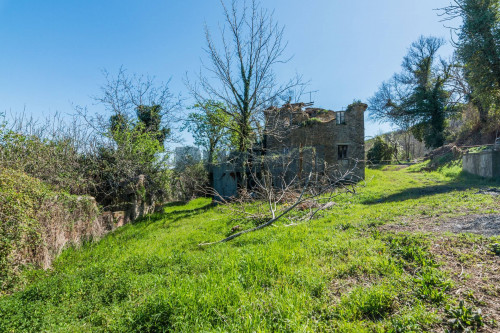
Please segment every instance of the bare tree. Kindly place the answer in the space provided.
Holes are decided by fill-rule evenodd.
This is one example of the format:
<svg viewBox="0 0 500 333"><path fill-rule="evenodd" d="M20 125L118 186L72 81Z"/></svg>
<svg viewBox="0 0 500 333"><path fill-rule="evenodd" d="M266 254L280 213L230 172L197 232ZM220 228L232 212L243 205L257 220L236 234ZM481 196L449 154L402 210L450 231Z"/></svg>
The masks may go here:
<svg viewBox="0 0 500 333"><path fill-rule="evenodd" d="M77 106L75 108L77 115L85 120L89 126L101 135L105 137L110 137L111 121L112 117L117 117L121 119L125 122L130 122L135 118L139 111L149 107L154 107L159 110L158 115L161 121L160 127L171 129L177 121L176 111L178 110L181 104L181 100L171 92L168 85L170 80L166 82L157 82L155 77L146 75L129 74L125 68L120 67L116 75L112 75L109 71L103 69L103 75L106 82L100 87L101 93L92 97L97 104L103 106L106 112L89 113L87 107ZM175 137L168 135L165 137L167 143L176 141Z"/></svg>
<svg viewBox="0 0 500 333"><path fill-rule="evenodd" d="M249 6L245 1L239 9L237 0L232 0L229 6L221 0L224 14L224 25L219 29L220 40L216 40L206 26L205 31L207 47L208 64L204 66L205 71L200 72L197 83L193 85L188 80L187 84L198 104L203 105L210 101L220 101L225 106L224 111L231 119L231 130L235 133L238 139L237 146L238 151L244 154L252 147L253 143L262 139L262 131L264 119L263 110L275 103L285 94L301 84L301 78L297 76L283 84L278 84L274 70L276 65L288 62L289 58L284 58L284 52L287 44L283 39L284 28L275 22L272 12L260 7L257 0L251 0ZM246 188L247 180L246 173L242 172L241 185ZM242 157L241 169L246 167L247 159Z"/></svg>
<svg viewBox="0 0 500 333"><path fill-rule="evenodd" d="M449 75L449 79L446 83L446 87L450 94L451 98L450 105L459 105L467 103L471 100L472 92L473 94L472 88L467 81L465 76L465 66L458 61L455 56L452 62L454 64L450 66Z"/></svg>
<svg viewBox="0 0 500 333"><path fill-rule="evenodd" d="M168 87L170 80L156 84L155 77L144 75L128 75L126 69L120 67L116 76L111 75L107 70L102 71L107 82L101 88L102 95L94 99L103 104L107 110L116 113L131 114L137 107L145 105L158 105L162 106L162 116L166 116L171 113L177 104L174 98Z"/></svg>

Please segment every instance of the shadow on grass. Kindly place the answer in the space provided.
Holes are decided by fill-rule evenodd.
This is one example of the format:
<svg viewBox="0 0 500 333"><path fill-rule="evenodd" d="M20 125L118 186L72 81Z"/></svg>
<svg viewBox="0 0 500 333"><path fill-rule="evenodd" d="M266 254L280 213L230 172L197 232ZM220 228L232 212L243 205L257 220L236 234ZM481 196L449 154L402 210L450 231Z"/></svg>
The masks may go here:
<svg viewBox="0 0 500 333"><path fill-rule="evenodd" d="M379 170L383 171L388 170L398 170L406 168L415 164L414 162L400 162L402 163L394 164L376 164L368 165L367 168L373 170Z"/></svg>
<svg viewBox="0 0 500 333"><path fill-rule="evenodd" d="M370 199L363 202L363 203L368 205L381 203L396 202L400 202L412 199L417 199L428 196L447 193L455 191L463 191L471 189L482 189L488 187L496 187L500 186L500 179L485 179L462 171L453 181L444 183L443 184L430 186L423 185L419 187L412 187L399 192L382 197L378 199Z"/></svg>
<svg viewBox="0 0 500 333"><path fill-rule="evenodd" d="M214 206L212 202L199 207L193 208L189 207L189 202L181 201L176 201L162 205L160 211L156 211L155 213L149 214L134 221L133 224L140 224L148 222L154 222L158 220L164 219L171 220L177 220L181 218L196 215L204 212ZM171 210L167 212L164 212L165 208L171 208Z"/></svg>
<svg viewBox="0 0 500 333"><path fill-rule="evenodd" d="M158 212L146 215L133 221L129 226L133 228L132 234L126 225L125 227L116 229L113 233L114 237L137 238L142 237L150 233L149 227L155 224L161 228L172 228L177 221L185 218L195 216L203 213L213 207L212 203L207 204L196 208L182 207L187 203L179 202L173 202L165 205L162 207L181 207L180 209L175 209L169 212Z"/></svg>
<svg viewBox="0 0 500 333"><path fill-rule="evenodd" d="M454 191L461 190L465 190L469 187L459 186L452 186L454 185L449 183L445 185L440 185L409 188L397 193L382 197L378 199L370 199L363 202L363 203L368 205L382 203L395 202L399 202L408 200L413 199L417 199L422 197L429 196L437 194L442 194Z"/></svg>
<svg viewBox="0 0 500 333"><path fill-rule="evenodd" d="M162 208L175 207L183 206L187 204L189 202L187 201L173 201L175 202L170 202L163 205L162 204Z"/></svg>
<svg viewBox="0 0 500 333"><path fill-rule="evenodd" d="M206 205L192 209L187 208L185 209L180 210L176 210L166 213L160 213L161 217L169 222L175 222L181 219L194 216L205 212L214 207L215 206L211 203L206 204Z"/></svg>
<svg viewBox="0 0 500 333"><path fill-rule="evenodd" d="M372 170L385 170L386 167L390 165L391 164L371 164L366 167Z"/></svg>

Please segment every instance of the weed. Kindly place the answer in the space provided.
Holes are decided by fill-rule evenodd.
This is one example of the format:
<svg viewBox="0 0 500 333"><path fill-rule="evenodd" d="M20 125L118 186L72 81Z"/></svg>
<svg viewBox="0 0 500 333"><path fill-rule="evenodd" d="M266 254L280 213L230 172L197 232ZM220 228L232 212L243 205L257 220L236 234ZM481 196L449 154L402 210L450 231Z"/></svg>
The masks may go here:
<svg viewBox="0 0 500 333"><path fill-rule="evenodd" d="M447 279L444 273L432 267L424 267L417 278L414 279L418 289L417 292L417 296L421 298L437 304L442 303L446 298L446 293L452 286L451 280Z"/></svg>
<svg viewBox="0 0 500 333"><path fill-rule="evenodd" d="M131 315L130 321L126 323L130 332L168 332L172 330L172 320L171 318L174 312L172 305L165 299L161 297L155 297L138 306Z"/></svg>
<svg viewBox="0 0 500 333"><path fill-rule="evenodd" d="M448 323L451 329L456 331L463 332L476 332L478 328L483 327L483 318L480 309L474 309L471 307L466 307L462 299L456 307L447 307L445 311L449 318Z"/></svg>
<svg viewBox="0 0 500 333"><path fill-rule="evenodd" d="M347 229L353 228L352 224L348 222L342 222L338 224L337 227L339 230L344 231L349 230Z"/></svg>
<svg viewBox="0 0 500 333"><path fill-rule="evenodd" d="M500 255L500 244L498 243L493 243L491 246L491 248L492 252L496 255Z"/></svg>
<svg viewBox="0 0 500 333"><path fill-rule="evenodd" d="M397 317L398 318L393 318L391 321L391 326L388 332L395 333L421 332L423 331L422 327L419 323L415 321L410 319Z"/></svg>
<svg viewBox="0 0 500 333"><path fill-rule="evenodd" d="M428 251L428 241L424 240L422 236L408 235L399 235L395 236L388 236L387 239L388 246L395 257L405 261L406 263L413 264L419 267L435 266L434 260Z"/></svg>
<svg viewBox="0 0 500 333"><path fill-rule="evenodd" d="M349 320L358 319L380 320L389 314L392 310L394 305L395 295L393 291L389 290L388 286L379 285L369 288L358 288L343 298L336 311L341 318Z"/></svg>

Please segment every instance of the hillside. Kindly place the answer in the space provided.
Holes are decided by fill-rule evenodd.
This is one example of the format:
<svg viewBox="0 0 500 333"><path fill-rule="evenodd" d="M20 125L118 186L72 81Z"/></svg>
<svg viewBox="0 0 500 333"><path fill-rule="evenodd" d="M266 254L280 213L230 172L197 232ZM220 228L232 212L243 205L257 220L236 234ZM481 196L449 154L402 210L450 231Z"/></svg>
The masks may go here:
<svg viewBox="0 0 500 333"><path fill-rule="evenodd" d="M483 190L500 185L461 175L458 167L443 168L439 171L422 173L418 166L402 169L396 166L388 166L382 169L367 169L367 180L355 196L343 196L322 218L290 227L285 220L276 225L219 245L200 248L197 244L222 238L230 233L232 227L244 221L235 221L219 207L213 207L208 199L196 199L187 204L170 204L160 213L154 214L105 236L101 241L87 244L79 249L66 249L55 262L51 270L27 272L25 278L30 281L23 290L0 299L0 331L11 332L31 331L68 332L256 331L305 332L310 331L384 331L401 332L431 330L440 331L450 327L484 325L482 330L493 332L500 318L498 264L498 247L492 245L500 239L477 235L452 233L467 230L471 217L486 214L493 223L500 213L499 200L494 191ZM483 320L473 315L476 308L482 308ZM474 231L487 233L481 224Z"/></svg>
<svg viewBox="0 0 500 333"><path fill-rule="evenodd" d="M0 296L4 293L11 292L14 286L19 287L22 283L21 275L24 270L32 268L49 268L52 261L67 245L79 246L82 242L91 238L98 238L107 231L103 224L103 220L98 218L99 211L95 201L92 197L71 195L67 192L55 189L51 186L23 172L0 167Z"/></svg>

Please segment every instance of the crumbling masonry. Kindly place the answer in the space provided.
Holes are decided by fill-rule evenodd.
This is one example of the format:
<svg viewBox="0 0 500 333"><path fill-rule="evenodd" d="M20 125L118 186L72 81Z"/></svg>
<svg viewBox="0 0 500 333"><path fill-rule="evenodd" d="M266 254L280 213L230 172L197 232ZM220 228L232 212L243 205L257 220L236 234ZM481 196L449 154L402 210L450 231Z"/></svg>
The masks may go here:
<svg viewBox="0 0 500 333"><path fill-rule="evenodd" d="M265 138L261 155L266 157L275 156L287 156L291 160L286 169L287 177L301 177L310 171L323 172L326 167L332 172L342 172L350 170L352 180L364 179L365 166L364 159L364 112L367 108L366 104L358 102L352 104L344 111L335 111L318 108L312 108L310 104L300 103L284 105L280 108L274 107L265 111L266 119ZM242 173L237 168L238 163L230 163L226 162L213 167L212 177L214 190L222 196L226 198L237 195L238 179ZM278 164L270 171L277 175L284 172ZM259 174L258 166L253 166L254 170L246 170L247 174L251 171L255 174Z"/></svg>

